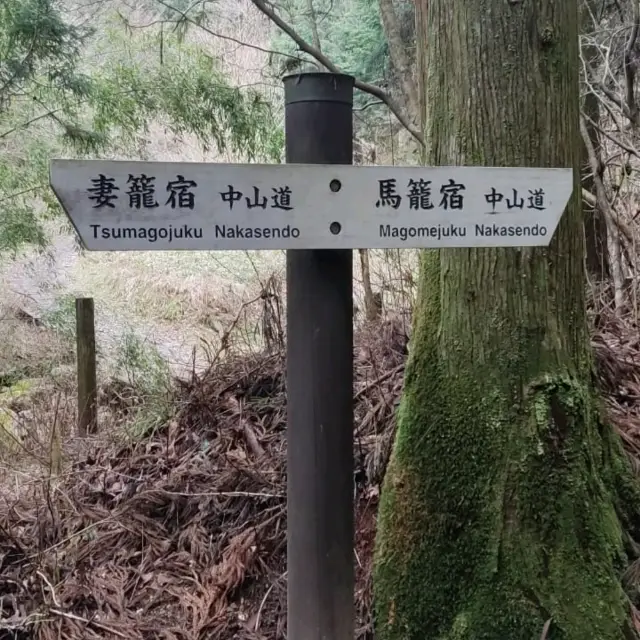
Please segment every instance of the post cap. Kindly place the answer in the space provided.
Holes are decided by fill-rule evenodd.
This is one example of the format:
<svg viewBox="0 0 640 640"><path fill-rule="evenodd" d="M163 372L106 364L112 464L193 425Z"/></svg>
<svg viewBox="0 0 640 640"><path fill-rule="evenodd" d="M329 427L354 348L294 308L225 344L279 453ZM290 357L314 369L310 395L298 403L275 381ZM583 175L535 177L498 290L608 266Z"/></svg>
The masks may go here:
<svg viewBox="0 0 640 640"><path fill-rule="evenodd" d="M305 72L285 75L282 79L285 90L285 105L303 102L334 102L353 105L353 90L355 81L354 77L347 74L324 72Z"/></svg>

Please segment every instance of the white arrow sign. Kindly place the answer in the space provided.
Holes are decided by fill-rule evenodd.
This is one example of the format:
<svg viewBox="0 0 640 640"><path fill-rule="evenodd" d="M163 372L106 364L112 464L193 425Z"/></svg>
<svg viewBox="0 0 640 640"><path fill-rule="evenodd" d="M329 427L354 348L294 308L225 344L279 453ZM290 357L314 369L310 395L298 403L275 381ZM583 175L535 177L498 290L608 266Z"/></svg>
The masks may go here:
<svg viewBox="0 0 640 640"><path fill-rule="evenodd" d="M288 164L274 165L52 160L50 181L53 189L87 249L96 251L281 249L426 248L548 246L574 187L573 169L524 168L316 165Z"/></svg>

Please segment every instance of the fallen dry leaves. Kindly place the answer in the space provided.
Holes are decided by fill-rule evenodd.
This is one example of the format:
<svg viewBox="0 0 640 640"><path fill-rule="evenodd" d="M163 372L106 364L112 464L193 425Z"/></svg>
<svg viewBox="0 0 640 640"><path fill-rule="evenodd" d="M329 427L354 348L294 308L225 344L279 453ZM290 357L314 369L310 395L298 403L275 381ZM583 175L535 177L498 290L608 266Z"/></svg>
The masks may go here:
<svg viewBox="0 0 640 640"><path fill-rule="evenodd" d="M39 487L0 507L0 639L13 628L16 639L53 640L91 640L111 638L181 640L227 639L248 640L284 638L286 595L286 463L285 418L286 402L283 355L276 354L232 360L181 386L178 414L164 426L130 446L95 448L78 460L60 483ZM393 432L394 406L401 388L407 337L397 323L389 322L359 340L356 381L358 434L355 440L358 526L367 535L359 536L358 584L368 584L377 498L371 473L381 479ZM358 589L359 638L371 637L370 588Z"/></svg>
<svg viewBox="0 0 640 640"><path fill-rule="evenodd" d="M280 353L230 361L181 386L178 414L163 427L129 446L96 448L79 460L60 482L41 486L0 506L0 640L88 640L125 638L129 640L278 640L285 637L286 610L286 495L285 386L283 357ZM386 466L395 429L395 410L401 391L408 336L398 321L389 321L359 336L356 344L355 441L357 504L356 525L357 639L372 639L371 602L371 564L379 488ZM627 321L608 316L593 339L599 372L609 411L631 454L640 458L640 348L637 329Z"/></svg>

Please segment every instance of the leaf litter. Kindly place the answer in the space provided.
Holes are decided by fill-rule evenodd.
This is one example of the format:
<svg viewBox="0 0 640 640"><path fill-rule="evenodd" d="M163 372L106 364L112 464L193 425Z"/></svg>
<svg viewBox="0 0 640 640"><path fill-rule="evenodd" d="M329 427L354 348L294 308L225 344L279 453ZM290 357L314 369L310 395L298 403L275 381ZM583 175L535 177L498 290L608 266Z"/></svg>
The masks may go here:
<svg viewBox="0 0 640 640"><path fill-rule="evenodd" d="M278 640L286 637L286 397L283 353L235 357L180 385L178 411L170 421L129 445L97 445L77 458L68 474L53 482L35 485L27 493L0 501L0 640L98 640L122 638L129 640ZM371 600L371 569L378 498L395 431L395 413L401 392L409 336L397 318L360 330L355 344L355 435L356 537L355 548L357 640L373 639ZM610 416L632 459L640 461L640 339L633 321L601 315L593 342L600 382Z"/></svg>

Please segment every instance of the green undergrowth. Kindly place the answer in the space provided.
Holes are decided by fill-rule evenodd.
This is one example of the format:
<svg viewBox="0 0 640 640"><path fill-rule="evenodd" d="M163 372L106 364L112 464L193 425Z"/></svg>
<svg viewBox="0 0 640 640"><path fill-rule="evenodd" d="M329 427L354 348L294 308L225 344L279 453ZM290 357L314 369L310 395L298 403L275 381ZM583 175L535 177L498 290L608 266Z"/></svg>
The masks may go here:
<svg viewBox="0 0 640 640"><path fill-rule="evenodd" d="M117 349L115 369L117 378L126 382L133 391L138 401L125 426L125 437L137 440L147 436L154 430L166 422L175 410L172 378L169 366L154 346L143 341L132 330L127 330L122 337Z"/></svg>
<svg viewBox="0 0 640 640"><path fill-rule="evenodd" d="M174 414L176 407L173 401L173 397L171 393L166 394L146 397L143 402L135 411L131 417L126 423L121 433L125 441L131 441L136 442L152 436L155 431L163 426L171 417Z"/></svg>
<svg viewBox="0 0 640 640"><path fill-rule="evenodd" d="M27 404L29 396L36 386L34 380L26 378L18 377L11 379L4 377L0 380L0 456L17 449L20 438L20 431L17 419L16 405L20 403Z"/></svg>
<svg viewBox="0 0 640 640"><path fill-rule="evenodd" d="M31 398L34 379L41 380L51 387L53 393L61 393L62 402L75 402L76 369L75 360L75 295L63 295L41 319L43 326L37 330L26 328L34 334L32 339L25 339L24 349L18 345L3 360L5 367L0 371L0 446L4 454L15 445L22 419L20 412L26 408L31 409L32 400L45 423L38 428L48 429L46 422L55 418L48 414L50 396L40 394ZM175 412L172 375L169 365L153 344L144 340L130 327L123 327L121 333L114 336L114 342L104 354L98 347L98 387L105 392L99 392L100 411L99 430L110 430L113 422L121 426L117 431L126 438L139 439L164 422ZM52 335L57 346L55 350L47 346ZM68 424L68 433L74 432L76 424ZM67 417L75 421L75 408Z"/></svg>
<svg viewBox="0 0 640 640"><path fill-rule="evenodd" d="M4 393L5 389L10 388L15 385L19 385L28 375L28 369L12 368L8 370L0 373L0 395Z"/></svg>
<svg viewBox="0 0 640 640"><path fill-rule="evenodd" d="M75 341L76 333L76 296L70 293L65 293L57 298L51 308L43 312L42 317L42 322L45 327L62 338L70 342Z"/></svg>

